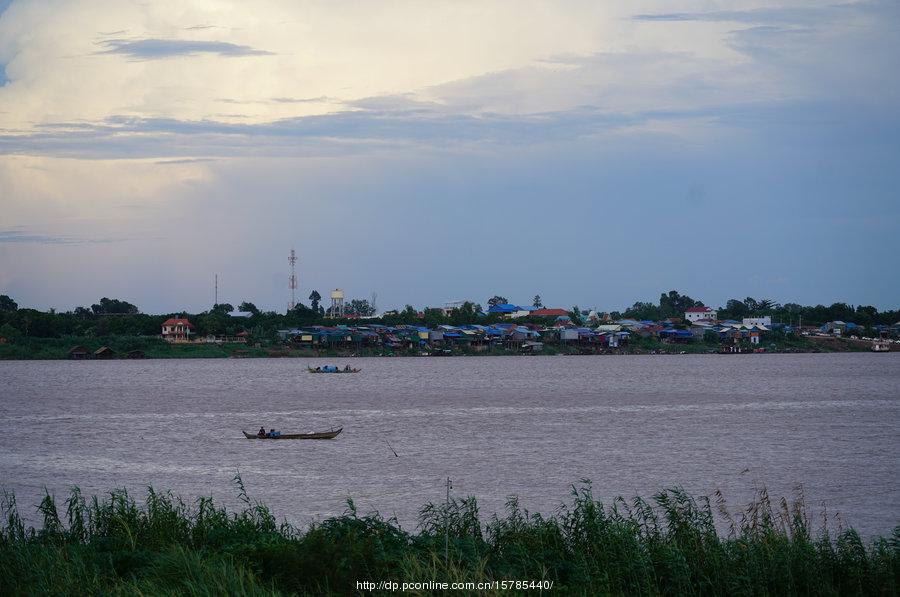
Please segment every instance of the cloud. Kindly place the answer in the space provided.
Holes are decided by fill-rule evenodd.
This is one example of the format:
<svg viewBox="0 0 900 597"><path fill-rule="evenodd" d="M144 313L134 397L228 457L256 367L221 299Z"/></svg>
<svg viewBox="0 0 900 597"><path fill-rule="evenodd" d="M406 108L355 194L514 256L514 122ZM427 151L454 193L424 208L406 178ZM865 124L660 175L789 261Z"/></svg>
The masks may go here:
<svg viewBox="0 0 900 597"><path fill-rule="evenodd" d="M273 55L270 52L228 42L168 39L155 39L150 38L135 40L112 39L100 43L108 49L103 50L100 54L119 54L142 60L162 59L179 56L188 56L200 54L213 54L221 56L242 56Z"/></svg>
<svg viewBox="0 0 900 597"><path fill-rule="evenodd" d="M356 297L378 290L386 304L437 304L459 295L484 300L488 292L533 297L535 282L560 290L559 304L630 301L675 287L714 302L718 292L769 294L765 288L748 287L743 273L768 263L772 278L803 271L779 299L884 302L898 296L898 282L880 272L895 269L900 239L888 229L897 218L900 77L896 0L832 6L810 0L789 0L766 10L753 0L720 0L714 12L688 12L683 2L665 14L633 16L635 3L430 3L356 4L273 2L269 11L238 3L226 12L196 0L120 3L80 0L62 3L17 0L0 21L0 59L11 82L0 89L0 276L15 277L25 299L55 296L58 277L92 298L105 283L144 296L162 309L183 308L206 298L209 271L234 281L234 301L254 297L283 309L284 283L265 296L271 274L293 241L304 256L331 242L333 259L307 259L300 279L312 288L344 287ZM710 279L673 253L661 222L676 229L696 227L699 218L717 222L746 221L751 213L765 226L706 226L704 234L684 239L683 252L701 253L716 245L731 271ZM509 235L497 235L498 230L533 231L519 261L500 273L489 256L509 249ZM633 246L624 258L602 261L603 273L624 282L611 288L595 275L572 278L570 271L594 272L610 246ZM408 252L395 232L412 221L430 240ZM114 251L90 241L112 233L128 239L135 251ZM547 228L547 216L560 210L577 216L560 230ZM206 229L218 230L217 238L243 238L241 246L203 241ZM422 284L409 282L409 271L440 272ZM572 256L570 267L558 268L560 255ZM232 59L271 53L264 61ZM347 242L332 244L335 229ZM172 262L184 263L172 279Z"/></svg>
<svg viewBox="0 0 900 597"><path fill-rule="evenodd" d="M332 114L283 119L268 123L232 123L213 120L192 121L158 118L112 117L99 124L63 123L42 126L40 132L0 134L0 153L40 154L86 158L131 157L240 156L263 155L295 156L314 155L346 155L405 147L441 147L482 144L486 147L571 140L638 125L649 120L663 119L696 118L697 112L652 112L630 113L606 112L589 106L564 111L519 115L487 114L473 115L433 110L346 111Z"/></svg>
<svg viewBox="0 0 900 597"><path fill-rule="evenodd" d="M160 165L175 165L195 163L210 162L217 161L213 158L182 158L178 159L159 160L153 163Z"/></svg>
<svg viewBox="0 0 900 597"><path fill-rule="evenodd" d="M320 0L307 3L273 0L262 10L243 2L224 10L201 0L105 3L100 0L74 0L57 4L31 0L16 0L0 21L0 59L13 83L3 88L0 104L8 108L0 117L0 128L27 128L45 121L99 121L118 114L196 120L207 119L221 110L219 97L247 103L250 119L256 123L290 117L335 112L343 102L399 94L484 73L514 68L551 54L592 52L613 26L617 8L585 4L580 14L536 1L525 8L494 0L476 4L427 2L380 5L354 2L352 8ZM258 56L267 58L257 66L236 58ZM216 28L184 30L193 26Z"/></svg>
<svg viewBox="0 0 900 597"><path fill-rule="evenodd" d="M322 96L307 98L279 97L273 97L270 101L277 103L308 103L331 102L336 100L328 96Z"/></svg>
<svg viewBox="0 0 900 597"><path fill-rule="evenodd" d="M726 22L755 24L762 23L780 23L784 24L813 21L834 14L835 9L853 5L833 5L828 7L815 8L805 7L765 8L746 10L736 10L697 12L645 14L634 15L631 19L636 21L657 22Z"/></svg>
<svg viewBox="0 0 900 597"><path fill-rule="evenodd" d="M20 229L0 230L0 243L22 243L51 245L86 244L106 243L123 242L124 239L112 238L82 238L63 236L55 236L40 234L30 233Z"/></svg>
<svg viewBox="0 0 900 597"><path fill-rule="evenodd" d="M347 105L352 107L370 111L394 112L401 111L406 113L426 111L433 112L443 107L437 102L421 100L415 93L408 93L406 94L386 95L362 98L357 100L346 102Z"/></svg>

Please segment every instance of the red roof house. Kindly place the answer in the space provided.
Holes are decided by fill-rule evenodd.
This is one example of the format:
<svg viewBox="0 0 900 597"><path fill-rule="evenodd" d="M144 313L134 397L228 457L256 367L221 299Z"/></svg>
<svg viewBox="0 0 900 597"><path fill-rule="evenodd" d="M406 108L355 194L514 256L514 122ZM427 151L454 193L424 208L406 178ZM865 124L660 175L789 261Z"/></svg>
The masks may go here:
<svg viewBox="0 0 900 597"><path fill-rule="evenodd" d="M182 318L168 318L162 325L162 339L172 342L185 342L189 340L189 336L193 333L194 326L190 323L188 319Z"/></svg>

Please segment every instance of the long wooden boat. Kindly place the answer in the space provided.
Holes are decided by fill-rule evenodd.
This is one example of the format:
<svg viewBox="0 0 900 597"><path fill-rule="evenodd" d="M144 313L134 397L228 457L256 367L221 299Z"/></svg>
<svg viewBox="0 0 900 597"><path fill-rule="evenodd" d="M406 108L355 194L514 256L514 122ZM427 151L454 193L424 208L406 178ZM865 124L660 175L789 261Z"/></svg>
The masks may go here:
<svg viewBox="0 0 900 597"><path fill-rule="evenodd" d="M317 369L307 366L308 372L311 373L357 373L362 370L358 368L352 368L348 370L339 368L336 370L327 370Z"/></svg>
<svg viewBox="0 0 900 597"><path fill-rule="evenodd" d="M273 439L277 440L292 439L298 439L321 440L333 439L342 432L342 428L326 432L299 434L283 434L273 437L260 437L256 434L251 434L242 430L242 432L247 439Z"/></svg>

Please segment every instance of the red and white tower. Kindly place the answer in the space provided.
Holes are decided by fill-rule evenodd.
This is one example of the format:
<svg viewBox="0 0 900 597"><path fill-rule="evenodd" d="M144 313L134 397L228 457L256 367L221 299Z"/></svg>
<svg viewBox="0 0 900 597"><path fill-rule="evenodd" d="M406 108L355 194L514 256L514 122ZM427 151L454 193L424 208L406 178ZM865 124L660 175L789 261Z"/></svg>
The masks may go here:
<svg viewBox="0 0 900 597"><path fill-rule="evenodd" d="M295 266L297 259L294 249L292 247L289 257L289 262L291 269L291 274L289 278L289 287L291 291L291 298L288 307L289 311L294 309L297 303L295 295L298 287L297 276L295 270Z"/></svg>

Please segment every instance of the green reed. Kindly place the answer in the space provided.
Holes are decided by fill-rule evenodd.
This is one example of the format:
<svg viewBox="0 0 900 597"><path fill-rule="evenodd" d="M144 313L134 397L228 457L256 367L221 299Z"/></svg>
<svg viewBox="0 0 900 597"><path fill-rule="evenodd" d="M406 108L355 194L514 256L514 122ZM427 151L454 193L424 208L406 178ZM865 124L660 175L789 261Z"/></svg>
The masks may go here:
<svg viewBox="0 0 900 597"><path fill-rule="evenodd" d="M30 528L22 521L13 494L0 494L0 594L68 595L72 594L183 595L353 594L358 580L435 581L449 582L518 579L554 581L553 593L603 595L896 595L900 586L900 526L890 536L865 543L854 529L838 527L823 514L812 523L802 494L773 502L764 488L734 517L721 494L697 499L678 488L661 491L650 499L617 499L606 505L595 498L587 480L572 487L571 499L550 516L529 512L511 497L504 513L482 520L474 497L423 506L415 533L375 513L360 515L351 499L344 513L301 529L277 520L267 507L251 500L239 478L235 478L243 509L230 513L205 496L189 504L175 496L150 489L140 503L124 489L88 500L74 487L61 510L50 494L37 506L42 525ZM449 537L448 561L444 559L445 532Z"/></svg>

